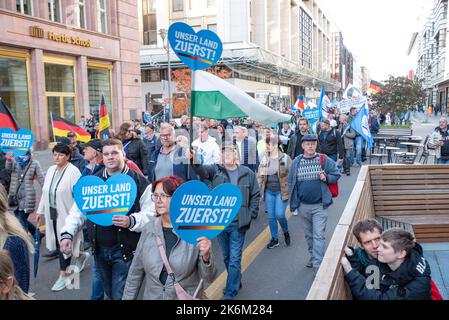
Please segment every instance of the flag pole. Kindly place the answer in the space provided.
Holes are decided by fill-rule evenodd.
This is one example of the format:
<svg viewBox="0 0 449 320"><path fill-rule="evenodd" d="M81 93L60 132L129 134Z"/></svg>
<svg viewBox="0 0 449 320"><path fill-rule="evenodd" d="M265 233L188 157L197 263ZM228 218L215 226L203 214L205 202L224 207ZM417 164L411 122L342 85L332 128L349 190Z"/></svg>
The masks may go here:
<svg viewBox="0 0 449 320"><path fill-rule="evenodd" d="M50 112L51 123L52 131L53 139L56 144L55 134L54 133L54 128L53 119L52 112Z"/></svg>
<svg viewBox="0 0 449 320"><path fill-rule="evenodd" d="M191 146L193 142L193 115L195 104L193 92L195 79L195 70L191 69L191 91L190 110L190 123L189 134L190 138L189 145L189 149L191 149ZM190 174L190 167L187 171L187 177L189 181L191 179ZM191 166L193 165L193 155L189 161Z"/></svg>

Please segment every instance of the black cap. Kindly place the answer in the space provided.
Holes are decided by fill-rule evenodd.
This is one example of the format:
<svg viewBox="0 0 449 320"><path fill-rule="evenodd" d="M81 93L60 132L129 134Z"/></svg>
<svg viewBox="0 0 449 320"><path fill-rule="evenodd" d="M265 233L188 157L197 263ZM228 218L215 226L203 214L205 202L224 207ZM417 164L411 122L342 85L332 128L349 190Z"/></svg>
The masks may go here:
<svg viewBox="0 0 449 320"><path fill-rule="evenodd" d="M93 139L89 141L83 146L88 147L90 147L97 151L98 152L102 153L102 144L101 140L97 139Z"/></svg>
<svg viewBox="0 0 449 320"><path fill-rule="evenodd" d="M301 142L310 141L318 141L317 137L314 135L309 134L304 136L303 136L301 140Z"/></svg>
<svg viewBox="0 0 449 320"><path fill-rule="evenodd" d="M71 145L71 141L66 137L58 137L57 140L58 143L61 143L67 145Z"/></svg>

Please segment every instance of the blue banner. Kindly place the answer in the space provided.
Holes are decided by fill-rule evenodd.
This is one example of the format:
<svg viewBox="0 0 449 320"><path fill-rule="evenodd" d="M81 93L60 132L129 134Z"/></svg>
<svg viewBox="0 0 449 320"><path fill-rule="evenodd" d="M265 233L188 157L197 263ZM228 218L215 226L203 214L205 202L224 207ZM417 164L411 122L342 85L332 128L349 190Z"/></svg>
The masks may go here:
<svg viewBox="0 0 449 320"><path fill-rule="evenodd" d="M352 121L350 127L352 128L364 138L367 142L370 148L372 147L373 141L370 131L369 124L368 125L369 114L368 112L366 102L358 112Z"/></svg>
<svg viewBox="0 0 449 320"><path fill-rule="evenodd" d="M26 153L33 145L34 141L34 137L33 133L29 130L25 129L21 129L17 132L10 128L5 128L0 129L0 146L1 150L5 153L12 152L14 157L18 157Z"/></svg>
<svg viewBox="0 0 449 320"><path fill-rule="evenodd" d="M116 215L126 215L132 207L136 198L137 192L137 187L135 181L129 176L125 174L118 174L111 177L105 182L100 178L96 176L87 176L80 178L74 187L73 193L75 201L79 209L89 220L98 225L105 226L112 226L112 217Z"/></svg>
<svg viewBox="0 0 449 320"><path fill-rule="evenodd" d="M307 109L302 112L302 117L307 119L310 120L319 119L320 115L320 109L318 108L315 108L311 109Z"/></svg>
<svg viewBox="0 0 449 320"><path fill-rule="evenodd" d="M194 70L199 70L211 67L218 61L221 56L223 50L221 41L217 34L209 30L200 30L197 34L191 26L183 22L176 22L169 27L168 34L169 43L171 47L181 61L191 69Z"/></svg>
<svg viewBox="0 0 449 320"><path fill-rule="evenodd" d="M177 189L172 198L170 205L170 214L171 222L177 235L185 241L192 244L196 244L199 237L205 237L211 239L217 236L235 219L240 209L242 201L242 196L239 188L229 183L219 185L214 190L210 191L206 184L199 181L190 181L185 183Z"/></svg>

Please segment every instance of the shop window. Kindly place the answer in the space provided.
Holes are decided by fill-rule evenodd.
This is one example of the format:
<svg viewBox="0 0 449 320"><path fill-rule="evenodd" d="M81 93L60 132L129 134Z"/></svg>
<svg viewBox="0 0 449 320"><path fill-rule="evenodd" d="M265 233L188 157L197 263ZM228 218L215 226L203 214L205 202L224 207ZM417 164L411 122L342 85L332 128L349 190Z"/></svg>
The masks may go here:
<svg viewBox="0 0 449 320"><path fill-rule="evenodd" d="M89 99L89 107L90 113L94 115L94 117L98 122L99 118L99 112L102 95L105 97L105 101L110 119L110 123L112 124L112 104L111 83L110 70L106 68L88 68L88 77Z"/></svg>
<svg viewBox="0 0 449 320"><path fill-rule="evenodd" d="M0 97L10 109L18 124L22 128L30 129L30 107L29 103L28 80L26 61L25 59L19 59L0 56Z"/></svg>
<svg viewBox="0 0 449 320"><path fill-rule="evenodd" d="M63 65L47 63L45 64L46 92L74 92L74 81L73 66L67 65Z"/></svg>

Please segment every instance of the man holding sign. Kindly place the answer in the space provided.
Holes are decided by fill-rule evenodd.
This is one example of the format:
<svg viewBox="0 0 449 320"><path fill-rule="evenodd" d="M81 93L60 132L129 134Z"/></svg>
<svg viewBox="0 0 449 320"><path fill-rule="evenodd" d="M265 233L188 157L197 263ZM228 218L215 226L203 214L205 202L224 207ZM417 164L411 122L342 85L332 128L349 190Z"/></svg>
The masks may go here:
<svg viewBox="0 0 449 320"><path fill-rule="evenodd" d="M114 138L103 142L103 160L105 167L94 175L105 181L119 174L123 174L132 178L137 186L137 197L127 214L117 214L112 217L112 225L104 226L87 221L96 265L101 276L105 292L110 299L115 300L121 299L129 269L144 225L149 221L149 217L153 215L154 207L151 197L151 187L145 177L129 169L125 162L125 157L122 143ZM61 235L61 251L70 255L73 238L81 229L87 218L80 210L78 202L72 208ZM100 191L106 189L108 184L91 187L90 191ZM100 195L96 201L100 202ZM93 219L88 214L89 220ZM127 196L125 191L123 196Z"/></svg>
<svg viewBox="0 0 449 320"><path fill-rule="evenodd" d="M234 221L229 225L225 229L218 237L219 242L221 247L228 275L224 295L224 299L229 300L233 300L237 294L241 285L241 260L246 231L249 229L252 219L257 218L259 207L259 202L260 194L259 187L255 173L245 166L238 165L239 158L236 147L230 143L222 146L222 165L203 166L195 165L193 167L200 177L202 181L207 180L211 181L211 190L216 187L225 183L230 183L236 185L240 189L242 196L242 205Z"/></svg>

